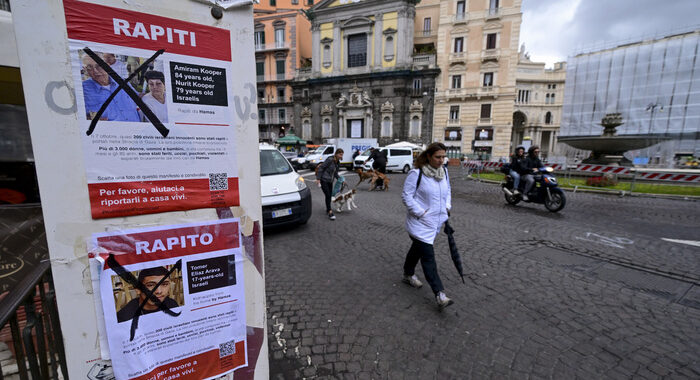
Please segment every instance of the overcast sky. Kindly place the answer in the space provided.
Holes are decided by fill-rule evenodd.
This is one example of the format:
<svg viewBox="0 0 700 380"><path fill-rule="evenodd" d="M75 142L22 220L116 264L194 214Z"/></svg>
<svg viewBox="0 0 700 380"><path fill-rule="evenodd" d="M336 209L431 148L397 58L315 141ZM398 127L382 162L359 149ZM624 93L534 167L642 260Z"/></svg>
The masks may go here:
<svg viewBox="0 0 700 380"><path fill-rule="evenodd" d="M523 16L520 42L525 45L533 61L546 62L550 67L554 62L566 60L569 55L593 44L625 40L659 32L664 32L680 27L700 26L700 0L522 0L522 8Z"/></svg>

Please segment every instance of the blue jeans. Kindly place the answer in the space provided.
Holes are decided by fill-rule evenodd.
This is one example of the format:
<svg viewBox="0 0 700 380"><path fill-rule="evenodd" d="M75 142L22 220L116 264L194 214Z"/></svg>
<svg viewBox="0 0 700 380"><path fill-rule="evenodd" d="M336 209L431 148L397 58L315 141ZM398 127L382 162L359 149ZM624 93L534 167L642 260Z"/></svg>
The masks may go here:
<svg viewBox="0 0 700 380"><path fill-rule="evenodd" d="M534 175L530 174L528 174L524 176L524 179L526 183L525 186L523 193L524 195L528 195L528 194L532 188L535 182Z"/></svg>
<svg viewBox="0 0 700 380"><path fill-rule="evenodd" d="M510 170L509 175L513 178L514 190L516 190L519 188L520 178L520 174L514 171L515 170Z"/></svg>
<svg viewBox="0 0 700 380"><path fill-rule="evenodd" d="M433 292L437 295L437 293L444 290L443 285L437 271L433 245L425 243L411 237L412 244L407 254L404 265L404 275L411 276L415 274L415 267L420 259L425 277Z"/></svg>

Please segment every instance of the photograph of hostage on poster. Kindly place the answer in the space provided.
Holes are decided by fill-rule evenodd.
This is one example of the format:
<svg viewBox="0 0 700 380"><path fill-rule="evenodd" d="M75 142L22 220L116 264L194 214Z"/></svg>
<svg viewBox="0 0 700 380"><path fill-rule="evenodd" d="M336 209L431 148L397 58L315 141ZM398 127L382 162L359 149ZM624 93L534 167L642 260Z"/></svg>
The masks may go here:
<svg viewBox="0 0 700 380"><path fill-rule="evenodd" d="M184 379L203 379L221 375L247 365L245 298L243 278L243 257L238 218L213 221L94 234L90 242L91 268L93 282L99 290L95 292L95 304L102 307L97 319L104 322L98 328L104 358L111 358L116 379L160 379L165 374Z"/></svg>
<svg viewBox="0 0 700 380"><path fill-rule="evenodd" d="M172 265L158 266L131 273L137 279L137 283L142 285L148 290L166 307L171 310L180 306L184 306L184 296L182 284L181 270L176 268L172 271ZM152 300L148 298L146 293L139 290L139 286L124 285L125 281L117 274L112 279L115 307L117 311L117 319L119 323L131 320L137 315L143 315L158 312L160 307Z"/></svg>
<svg viewBox="0 0 700 380"><path fill-rule="evenodd" d="M79 60L82 64L81 73L82 86L87 120L92 120L111 94L116 91L119 85L107 72L104 68L83 50L78 50ZM166 98L166 83L162 60L156 59L141 70L128 82L128 86L135 91L143 101L162 123L168 123L168 118ZM129 97L125 91L118 91L99 119L103 121L150 122L137 104ZM120 77L125 80L148 60L147 58L121 55L98 51L94 53Z"/></svg>

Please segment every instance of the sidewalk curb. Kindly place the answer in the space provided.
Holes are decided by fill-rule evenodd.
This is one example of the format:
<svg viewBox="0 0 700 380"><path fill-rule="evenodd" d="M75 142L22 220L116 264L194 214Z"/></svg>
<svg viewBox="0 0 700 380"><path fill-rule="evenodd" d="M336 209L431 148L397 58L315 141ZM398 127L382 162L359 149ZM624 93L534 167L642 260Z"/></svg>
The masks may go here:
<svg viewBox="0 0 700 380"><path fill-rule="evenodd" d="M611 191L587 189L577 189L565 187L560 187L562 190L576 193L577 192L606 195L612 195L620 197L627 196L651 198L678 200L695 202L696 201L700 201L700 196L677 195L667 194L633 193L625 191ZM470 175L465 178L471 180L491 184L500 184L503 182L499 181L475 178Z"/></svg>

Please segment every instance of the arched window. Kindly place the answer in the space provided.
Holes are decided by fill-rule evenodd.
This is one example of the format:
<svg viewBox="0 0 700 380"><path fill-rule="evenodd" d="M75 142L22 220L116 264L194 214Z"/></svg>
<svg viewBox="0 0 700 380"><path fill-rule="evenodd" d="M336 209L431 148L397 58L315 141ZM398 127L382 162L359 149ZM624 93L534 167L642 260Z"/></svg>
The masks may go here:
<svg viewBox="0 0 700 380"><path fill-rule="evenodd" d="M394 37L392 36L387 36L386 38L384 56L385 61L392 61L394 58Z"/></svg>
<svg viewBox="0 0 700 380"><path fill-rule="evenodd" d="M326 118L325 120L324 118L322 125L323 133L323 137L331 137L331 124L330 119Z"/></svg>
<svg viewBox="0 0 700 380"><path fill-rule="evenodd" d="M302 128L303 138L306 139L310 139L312 138L311 133L311 125L309 121L310 120L304 120L302 124Z"/></svg>
<svg viewBox="0 0 700 380"><path fill-rule="evenodd" d="M325 44L323 48L323 67L327 67L326 68L331 66L331 49L330 44Z"/></svg>
<svg viewBox="0 0 700 380"><path fill-rule="evenodd" d="M552 122L552 116L551 112L547 112L545 116L545 124L551 124Z"/></svg>
<svg viewBox="0 0 700 380"><path fill-rule="evenodd" d="M420 119L418 116L414 116L411 121L410 126L410 130L409 134L411 138L416 138L420 137Z"/></svg>
<svg viewBox="0 0 700 380"><path fill-rule="evenodd" d="M391 137L392 135L392 121L390 117L388 116L383 117L381 135L383 137Z"/></svg>

